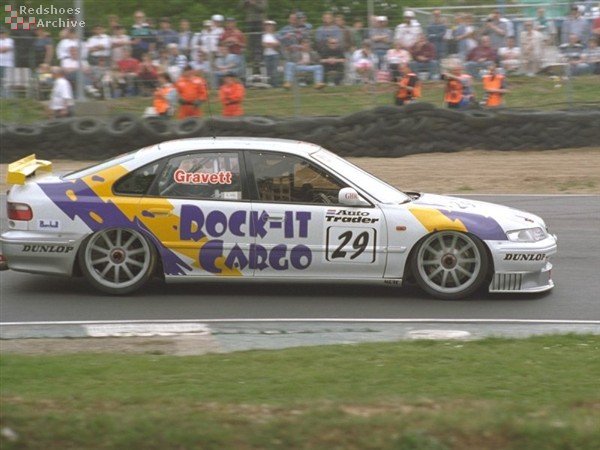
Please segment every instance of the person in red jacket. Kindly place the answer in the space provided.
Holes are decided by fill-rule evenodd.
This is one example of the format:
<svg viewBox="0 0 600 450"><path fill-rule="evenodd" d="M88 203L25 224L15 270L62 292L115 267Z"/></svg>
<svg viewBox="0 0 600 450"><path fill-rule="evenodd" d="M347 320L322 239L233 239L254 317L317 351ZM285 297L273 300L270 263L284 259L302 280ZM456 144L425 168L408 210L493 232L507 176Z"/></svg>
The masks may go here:
<svg viewBox="0 0 600 450"><path fill-rule="evenodd" d="M197 75L192 67L187 65L182 74L176 83L175 87L179 96L179 102L180 106L178 112L178 119L183 119L187 117L198 117L202 115L200 107L202 103L208 99L208 92L205 80L201 77Z"/></svg>
<svg viewBox="0 0 600 450"><path fill-rule="evenodd" d="M233 73L227 73L224 79L224 83L219 90L219 97L223 107L223 116L240 116L244 114L242 106L242 102L245 96L245 89Z"/></svg>

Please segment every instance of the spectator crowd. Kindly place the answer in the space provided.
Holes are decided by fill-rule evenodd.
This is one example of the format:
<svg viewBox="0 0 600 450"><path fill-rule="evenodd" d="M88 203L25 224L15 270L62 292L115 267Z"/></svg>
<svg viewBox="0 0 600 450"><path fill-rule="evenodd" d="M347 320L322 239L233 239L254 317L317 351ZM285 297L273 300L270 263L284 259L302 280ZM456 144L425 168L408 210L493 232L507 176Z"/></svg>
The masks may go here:
<svg viewBox="0 0 600 450"><path fill-rule="evenodd" d="M61 29L57 39L42 27L11 34L3 27L0 34L0 77L2 81L2 96L9 95L6 81L11 67L28 67L33 71L40 92L50 95L56 79L66 79L73 89L81 79L85 93L92 97L111 98L134 96L153 96L156 114L177 114L181 117L199 115L209 87L221 90L220 97L230 114L241 114L244 84L288 88L296 84L312 84L316 89L343 84L397 82L403 96L420 92L420 81L445 79L449 86L461 79L485 80L487 75L534 75L564 68L571 75L600 74L600 16L596 7L572 5L566 17L559 20L547 18L543 8L538 9L535 17L508 18L498 10L482 18L468 14L444 15L441 10L434 10L427 23L420 23L413 11L405 10L402 22L393 27L385 16L372 16L366 22L358 17L347 24L344 14L323 13L320 24L312 25L302 11L291 11L284 25L268 18L266 0L244 0L243 33L236 18L217 14L198 23L183 19L175 24L165 16L154 23L141 9L134 13L132 26L125 27L118 16L109 16L106 24L96 24L81 42L75 29ZM493 77L494 94L504 93L506 88ZM60 92L68 91L65 81L60 81Z"/></svg>

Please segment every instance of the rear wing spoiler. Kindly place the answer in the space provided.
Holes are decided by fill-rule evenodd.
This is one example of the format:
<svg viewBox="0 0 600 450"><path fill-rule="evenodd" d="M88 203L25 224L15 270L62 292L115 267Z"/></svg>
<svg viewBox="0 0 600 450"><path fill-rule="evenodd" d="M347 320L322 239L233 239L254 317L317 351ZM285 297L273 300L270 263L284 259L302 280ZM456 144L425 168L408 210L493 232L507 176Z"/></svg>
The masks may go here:
<svg viewBox="0 0 600 450"><path fill-rule="evenodd" d="M38 169L47 172L52 172L52 163L49 161L36 159L36 155L32 154L8 165L7 182L9 184L17 184L21 185L25 183L27 177L34 175Z"/></svg>

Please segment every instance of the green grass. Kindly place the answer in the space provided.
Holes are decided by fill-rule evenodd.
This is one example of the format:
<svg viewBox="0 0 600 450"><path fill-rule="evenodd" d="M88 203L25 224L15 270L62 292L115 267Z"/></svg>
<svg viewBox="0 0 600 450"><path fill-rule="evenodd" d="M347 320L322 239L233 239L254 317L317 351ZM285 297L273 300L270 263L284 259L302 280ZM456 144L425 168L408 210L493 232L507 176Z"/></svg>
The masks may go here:
<svg viewBox="0 0 600 450"><path fill-rule="evenodd" d="M381 105L393 104L394 87L378 85L365 88L361 86L328 87L321 91L316 91L310 87L300 88L297 98L293 92L280 89L261 90L248 88L244 108L247 115L287 116L302 115L343 115ZM536 78L518 77L509 77L511 92L506 98L507 106L520 108L553 109L567 108L569 98L576 104L593 104L600 106L599 76L575 77L570 94L564 81L556 81L550 78L541 76ZM0 121L7 122L27 123L45 119L44 106L40 102L26 99L0 100ZM107 99L110 114L125 112L132 112L141 115L146 107L152 104L151 98ZM437 106L442 106L444 84L440 82L429 82L424 85L422 101L433 103ZM211 110L214 115L221 115L221 106L214 91L211 96ZM482 91L480 83L476 83L476 88L480 99ZM208 104L203 106L204 114L208 115Z"/></svg>
<svg viewBox="0 0 600 450"><path fill-rule="evenodd" d="M534 337L526 340L491 339L468 342L406 342L288 349L283 351L257 351L195 357L102 355L36 356L3 355L1 359L1 425L17 432L18 442L1 441L2 448L53 449L163 449L176 448L227 449L517 449L600 449L599 336L569 336Z"/></svg>

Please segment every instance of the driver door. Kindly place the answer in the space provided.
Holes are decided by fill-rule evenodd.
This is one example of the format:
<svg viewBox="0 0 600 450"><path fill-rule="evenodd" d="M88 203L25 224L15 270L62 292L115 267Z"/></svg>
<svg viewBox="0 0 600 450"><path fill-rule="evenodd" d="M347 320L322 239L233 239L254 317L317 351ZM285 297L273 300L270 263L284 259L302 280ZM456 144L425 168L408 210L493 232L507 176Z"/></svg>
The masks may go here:
<svg viewBox="0 0 600 450"><path fill-rule="evenodd" d="M249 188L252 200L252 214L255 219L255 243L251 253L256 277L273 277L280 276L336 279L345 278L382 278L385 270L387 237L384 217L378 206L358 207L341 205L338 200L339 190L349 185L314 162L299 156L276 152L250 151L244 153L248 170Z"/></svg>

